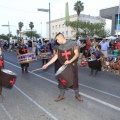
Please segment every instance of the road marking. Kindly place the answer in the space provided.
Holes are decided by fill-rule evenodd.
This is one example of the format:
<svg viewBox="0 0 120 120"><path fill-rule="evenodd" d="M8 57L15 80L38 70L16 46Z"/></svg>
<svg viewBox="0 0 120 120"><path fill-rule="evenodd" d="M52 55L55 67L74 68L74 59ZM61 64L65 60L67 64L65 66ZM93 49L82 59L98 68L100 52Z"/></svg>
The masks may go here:
<svg viewBox="0 0 120 120"><path fill-rule="evenodd" d="M87 86L83 84L78 84L80 85L90 89L95 90L99 92L103 93L116 98L120 99L120 97L106 92L100 90Z"/></svg>
<svg viewBox="0 0 120 120"><path fill-rule="evenodd" d="M109 107L114 109L120 111L120 108L118 107L103 101L88 95L80 92L79 93L85 97L86 97L92 100L102 104ZM58 84L58 83L44 77L37 74L33 73L30 71L28 72L38 77L46 80L52 83L57 84ZM21 68L9 62L5 61L6 62L9 64L10 64L18 68Z"/></svg>
<svg viewBox="0 0 120 120"><path fill-rule="evenodd" d="M5 112L9 118L10 120L14 120L13 119L12 117L2 104L0 102L0 105Z"/></svg>
<svg viewBox="0 0 120 120"><path fill-rule="evenodd" d="M38 107L41 109L48 115L52 118L54 119L52 120L59 120L49 112L39 104L30 97L16 86L14 85L15 88L25 96ZM9 64L11 64L11 65L16 67L20 69L21 69L21 68L9 62L5 61L6 62ZM49 82L52 82L49 80L48 78ZM55 84L54 81L53 83ZM30 71L29 70L29 72L30 72ZM44 80L44 77L43 78Z"/></svg>
<svg viewBox="0 0 120 120"><path fill-rule="evenodd" d="M41 109L52 118L55 120L59 120L49 112L39 104L30 97L16 86L14 85L15 88L25 96L38 107Z"/></svg>
<svg viewBox="0 0 120 120"><path fill-rule="evenodd" d="M82 84L79 83L79 85L93 90L103 93L116 98L120 99L120 97L113 94L108 93L101 90L99 90L95 88L93 88L89 86ZM53 76L56 76L53 74L48 72L44 72Z"/></svg>

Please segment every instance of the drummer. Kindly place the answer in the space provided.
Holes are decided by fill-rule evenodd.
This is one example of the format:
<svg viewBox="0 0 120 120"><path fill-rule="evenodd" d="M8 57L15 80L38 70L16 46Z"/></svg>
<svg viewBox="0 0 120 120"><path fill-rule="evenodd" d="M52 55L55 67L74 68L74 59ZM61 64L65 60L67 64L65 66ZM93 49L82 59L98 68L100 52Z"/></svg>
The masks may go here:
<svg viewBox="0 0 120 120"><path fill-rule="evenodd" d="M101 62L103 55L101 51L101 47L99 44L96 48L96 51L92 53L92 54L90 58L91 59L95 59L93 61L89 62L88 61L88 65L91 70L90 76L96 76L98 73L98 71L101 71L101 66L102 68L101 63Z"/></svg>
<svg viewBox="0 0 120 120"><path fill-rule="evenodd" d="M21 38L20 43L16 51L19 56L22 54L24 54L28 53L27 47L24 43L24 40L22 39ZM23 74L24 72L28 73L28 71L29 63L23 63L25 64L21 64L22 72Z"/></svg>
<svg viewBox="0 0 120 120"><path fill-rule="evenodd" d="M50 52L52 55L48 42L48 40L44 40L43 43L44 41L44 45L42 47L41 51L39 52L44 53ZM42 58L42 65L44 65L45 61L47 63L48 62L50 58L49 57L47 58Z"/></svg>
<svg viewBox="0 0 120 120"><path fill-rule="evenodd" d="M75 98L80 101L84 101L83 100L80 94L79 93L78 77L78 67L77 62L79 54L78 49L75 42L73 41L67 40L65 39L63 34L62 33L58 33L55 37L55 40L58 41L56 42L60 44L55 55L54 56L48 63L41 67L43 68L40 69L45 69L50 65L56 61L58 59L62 66L63 65L69 65L67 64L71 65L72 70L71 71L73 72L71 72L73 75L73 79L71 80L70 76L66 74L69 84L72 81L73 84L69 88L73 89L75 92ZM58 85L60 90L60 94L59 95L55 100L57 102L64 99L65 89L68 88L68 87L64 85L63 80L59 80L59 85ZM71 70L66 68L69 74L70 71Z"/></svg>
<svg viewBox="0 0 120 120"><path fill-rule="evenodd" d="M0 47L0 70L4 68L4 58L2 54L2 49ZM2 97L2 86L0 84L0 97Z"/></svg>

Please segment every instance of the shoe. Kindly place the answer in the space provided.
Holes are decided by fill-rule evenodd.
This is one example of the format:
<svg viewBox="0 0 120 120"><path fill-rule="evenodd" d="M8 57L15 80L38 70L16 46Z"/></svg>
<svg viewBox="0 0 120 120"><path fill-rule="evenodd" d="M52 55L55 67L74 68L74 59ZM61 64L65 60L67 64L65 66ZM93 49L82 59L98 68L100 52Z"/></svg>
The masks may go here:
<svg viewBox="0 0 120 120"><path fill-rule="evenodd" d="M75 96L76 99L80 101L84 101L83 100L80 94L79 94Z"/></svg>
<svg viewBox="0 0 120 120"><path fill-rule="evenodd" d="M64 99L64 96L59 95L55 100L57 102Z"/></svg>

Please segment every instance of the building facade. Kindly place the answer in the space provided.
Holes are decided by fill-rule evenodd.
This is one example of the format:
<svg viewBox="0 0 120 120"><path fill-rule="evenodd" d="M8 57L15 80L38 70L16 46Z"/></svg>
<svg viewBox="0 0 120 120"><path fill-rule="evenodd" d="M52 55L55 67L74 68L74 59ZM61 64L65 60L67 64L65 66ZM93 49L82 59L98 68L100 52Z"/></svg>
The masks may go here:
<svg viewBox="0 0 120 120"><path fill-rule="evenodd" d="M73 29L69 27L66 27L64 23L65 23L65 18L66 17L54 20L51 21L51 38L54 39L55 35L60 32L64 34L65 38L70 39L70 38L74 38L75 37L75 33ZM81 20L87 22L89 21L91 23L100 23L105 22L105 19L102 18L98 16L99 17L96 17L88 15L80 14L79 20ZM47 22L46 25L46 38L49 38L49 22ZM77 20L77 14L73 15L70 16L70 21L74 21Z"/></svg>
<svg viewBox="0 0 120 120"><path fill-rule="evenodd" d="M103 18L112 20L111 33L111 35L114 35L112 36L116 35L116 36L120 35L120 15L119 6L116 6L114 7L103 9L100 10L100 16Z"/></svg>

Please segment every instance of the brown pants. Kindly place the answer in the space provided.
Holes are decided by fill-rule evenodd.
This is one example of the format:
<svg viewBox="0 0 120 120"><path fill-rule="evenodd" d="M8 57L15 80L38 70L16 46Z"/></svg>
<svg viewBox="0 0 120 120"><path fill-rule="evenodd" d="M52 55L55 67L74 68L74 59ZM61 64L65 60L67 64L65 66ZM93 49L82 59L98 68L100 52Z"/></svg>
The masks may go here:
<svg viewBox="0 0 120 120"><path fill-rule="evenodd" d="M2 86L0 84L0 96L2 93Z"/></svg>

